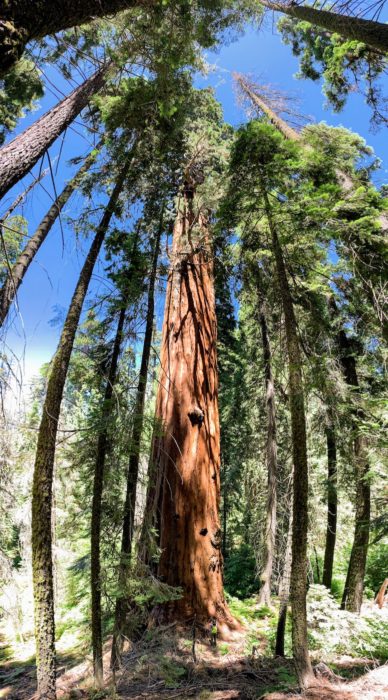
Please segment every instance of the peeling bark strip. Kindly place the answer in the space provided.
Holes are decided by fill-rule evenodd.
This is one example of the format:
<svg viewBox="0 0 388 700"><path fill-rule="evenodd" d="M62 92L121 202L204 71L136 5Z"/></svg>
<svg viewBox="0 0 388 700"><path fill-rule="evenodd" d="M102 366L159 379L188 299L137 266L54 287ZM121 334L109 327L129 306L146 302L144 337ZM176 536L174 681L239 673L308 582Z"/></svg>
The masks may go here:
<svg viewBox="0 0 388 700"><path fill-rule="evenodd" d="M220 435L218 405L215 299L212 264L206 218L202 212L195 213L193 200L195 183L186 183L173 232L172 260L168 280L163 329L160 376L156 407L156 418L163 426L163 434L153 436L153 460L161 485L156 496L161 553L158 570L159 577L169 585L182 587L183 594L180 599L161 606L158 612L161 619L189 620L194 617L200 623L208 623L211 617L217 618L220 634L237 626L227 608L223 594L221 536L219 517L220 485Z"/></svg>
<svg viewBox="0 0 388 700"><path fill-rule="evenodd" d="M38 693L38 698L46 700L55 700L56 695L55 682L55 632L52 552L52 502L53 470L57 430L64 387L74 341L84 301L93 270L96 261L130 166L129 159L119 176L80 274L64 325L57 350L52 362L48 379L45 400L39 429L33 479L32 504L32 557L35 615L35 627Z"/></svg>
<svg viewBox="0 0 388 700"><path fill-rule="evenodd" d="M332 33L336 33L349 40L357 40L366 44L375 49L384 53L388 51L388 25L380 22L360 18L318 9L307 5L298 5L291 1L286 0L282 2L267 0L260 0L260 4L271 10L283 13L327 30Z"/></svg>
<svg viewBox="0 0 388 700"><path fill-rule="evenodd" d="M31 40L41 38L50 34L91 21L95 18L118 12L139 5L152 4L152 0L148 4L143 0L139 3L129 0L3 0L0 17L0 78L4 75L21 56L27 43Z"/></svg>
<svg viewBox="0 0 388 700"><path fill-rule="evenodd" d="M0 327L2 326L7 316L12 303L16 296L17 292L30 265L47 236L66 203L80 183L83 175L87 172L95 160L101 147L102 143L101 141L85 160L83 165L71 181L65 187L39 224L34 234L28 241L11 270L8 274L0 291Z"/></svg>
<svg viewBox="0 0 388 700"><path fill-rule="evenodd" d="M28 128L9 143L0 149L0 199L21 179L26 175L55 140L87 105L90 98L100 90L105 81L109 64L96 72L70 94Z"/></svg>

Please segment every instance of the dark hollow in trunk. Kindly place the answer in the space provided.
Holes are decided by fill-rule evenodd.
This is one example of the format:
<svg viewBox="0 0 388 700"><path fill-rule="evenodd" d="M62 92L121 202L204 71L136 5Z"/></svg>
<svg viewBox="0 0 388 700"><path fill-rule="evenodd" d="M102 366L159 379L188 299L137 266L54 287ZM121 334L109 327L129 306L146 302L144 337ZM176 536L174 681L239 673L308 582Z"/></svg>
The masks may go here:
<svg viewBox="0 0 388 700"><path fill-rule="evenodd" d="M329 424L326 429L327 452L328 468L327 493L327 521L326 538L324 559L322 583L330 590L331 586L336 537L337 517L337 466L336 437L333 425Z"/></svg>
<svg viewBox="0 0 388 700"><path fill-rule="evenodd" d="M38 689L38 697L47 700L55 700L55 636L52 549L52 503L53 471L57 430L64 387L74 341L83 304L94 267L129 168L129 162L119 175L105 212L98 227L92 244L82 269L69 309L61 335L58 347L50 368L38 437L33 479L32 504L32 558L35 612L35 627Z"/></svg>
<svg viewBox="0 0 388 700"><path fill-rule="evenodd" d="M95 160L101 144L99 144L93 152L86 158L84 163L75 176L65 187L54 203L53 203L22 251L6 278L0 291L0 327L2 326L7 316L12 303L17 295L17 292L31 263L47 236L66 203L80 183L83 175L87 172Z"/></svg>
<svg viewBox="0 0 388 700"><path fill-rule="evenodd" d="M0 149L0 199L23 177L27 174L56 139L87 105L90 97L98 92L103 85L106 77L107 67L103 67L95 73L65 98L9 143Z"/></svg>

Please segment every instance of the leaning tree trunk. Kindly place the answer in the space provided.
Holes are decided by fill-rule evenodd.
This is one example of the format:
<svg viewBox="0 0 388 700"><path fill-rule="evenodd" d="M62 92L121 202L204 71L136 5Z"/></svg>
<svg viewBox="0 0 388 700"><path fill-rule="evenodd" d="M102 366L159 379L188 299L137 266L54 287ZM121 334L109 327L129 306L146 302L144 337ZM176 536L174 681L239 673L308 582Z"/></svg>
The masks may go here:
<svg viewBox="0 0 388 700"><path fill-rule="evenodd" d="M326 429L327 454L328 466L327 495L327 519L326 538L322 582L330 591L331 587L336 537L337 519L337 463L336 436L333 422L329 419L329 424Z"/></svg>
<svg viewBox="0 0 388 700"><path fill-rule="evenodd" d="M160 579L173 587L182 587L182 598L160 606L154 613L158 620L174 620L187 621L195 618L199 624L208 624L211 618L217 618L219 634L227 634L229 629L238 626L229 613L224 599L222 575L221 533L219 519L220 483L220 437L218 403L215 298L213 276L213 266L209 244L207 222L202 212L194 213L194 196L195 184L186 180L173 233L172 259L168 279L161 352L161 370L156 406L156 418L163 427L162 433L154 436L152 456L160 486L157 490L159 542L161 553L158 569Z"/></svg>
<svg viewBox="0 0 388 700"><path fill-rule="evenodd" d="M281 2L269 0L260 0L260 4L269 9L280 12L322 28L332 33L336 33L349 40L357 40L364 43L380 52L384 53L388 51L388 25L379 22L327 11L314 8L310 5L301 5L285 0Z"/></svg>
<svg viewBox="0 0 388 700"><path fill-rule="evenodd" d="M56 139L87 105L90 98L101 89L105 82L108 66L104 66L95 73L69 95L8 144L0 148L0 199L21 179L26 175Z"/></svg>
<svg viewBox="0 0 388 700"><path fill-rule="evenodd" d="M146 324L140 370L134 411L127 479L126 494L124 509L119 577L120 593L116 602L114 630L112 642L111 663L111 668L116 671L120 666L123 647L126 618L128 611L127 598L124 593L129 561L132 550L136 496L140 457L140 452L144 418L144 410L149 362L150 360L153 331L155 299L155 288L161 236L163 232L164 212L164 207L162 207L159 229L156 235L148 290Z"/></svg>
<svg viewBox="0 0 388 700"><path fill-rule="evenodd" d="M17 295L18 290L29 267L60 213L72 194L79 185L84 174L88 171L95 160L101 146L101 142L89 155L85 160L84 164L73 178L65 187L62 192L54 202L21 252L6 278L0 291L0 327L2 326L7 316L12 303Z"/></svg>
<svg viewBox="0 0 388 700"><path fill-rule="evenodd" d="M261 585L259 595L259 604L269 606L271 603L271 587L277 523L277 437L276 422L275 389L272 371L272 356L267 323L264 300L260 299L260 306L259 319L261 330L263 352L266 393L267 427L266 457L268 476L268 488L266 514L266 528L263 558L263 564L260 576Z"/></svg>
<svg viewBox="0 0 388 700"><path fill-rule="evenodd" d="M293 491L293 510L292 561L290 590L291 594L293 654L299 681L302 687L310 685L313 678L313 674L308 652L306 599L307 591L307 545L308 523L308 473L306 427L302 365L295 313L281 246L279 241L268 195L264 181L261 186L266 215L271 235L277 277L284 314L289 371L289 388L293 460L294 468Z"/></svg>
<svg viewBox="0 0 388 700"><path fill-rule="evenodd" d="M97 229L95 237L80 274L61 335L58 347L50 368L38 437L33 479L32 506L32 556L35 614L35 626L38 691L38 697L47 700L55 700L55 634L51 531L53 471L57 430L64 387L74 340L83 304L94 267L129 168L129 161L119 175L105 212Z"/></svg>
<svg viewBox="0 0 388 700"><path fill-rule="evenodd" d="M42 38L47 35L56 33L70 27L78 26L99 17L114 13L136 6L137 3L131 0L63 0L6 0L2 5L0 20L0 79L21 56L27 43L31 40Z"/></svg>
<svg viewBox="0 0 388 700"><path fill-rule="evenodd" d="M91 619L94 678L97 687L101 689L103 682L102 620L101 597L101 573L100 550L102 501L104 482L106 456L109 449L111 427L110 422L110 416L112 409L112 398L117 375L118 362L121 349L126 312L126 304L124 299L119 315L103 403L101 418L102 429L98 437L97 449L94 473L91 526L91 570L90 574L91 588Z"/></svg>

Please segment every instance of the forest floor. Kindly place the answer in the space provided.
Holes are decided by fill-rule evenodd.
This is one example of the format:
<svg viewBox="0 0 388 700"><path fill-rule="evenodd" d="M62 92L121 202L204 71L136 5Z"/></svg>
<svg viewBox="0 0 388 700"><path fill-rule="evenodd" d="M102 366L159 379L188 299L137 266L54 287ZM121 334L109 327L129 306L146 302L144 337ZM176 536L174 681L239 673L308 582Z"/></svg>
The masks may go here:
<svg viewBox="0 0 388 700"><path fill-rule="evenodd" d="M319 664L321 657L316 651L312 655L312 660L317 669L317 685L301 696L298 690L292 659L270 658L268 646L273 626L270 616L263 615L263 611L251 609L249 619L243 616L244 628L232 641L218 641L216 649L211 647L208 639L197 636L193 651L193 630L172 625L147 631L140 640L125 651L123 666L114 683L109 671L106 676L106 691L93 691L90 657L86 658L80 647L67 651L61 650L58 655L58 699L101 700L105 698L117 700L177 700L187 698L198 700L289 700L300 697L309 700L386 700L388 696L388 665L379 666L377 662L369 659L340 656L325 659L327 665ZM35 691L35 672L32 658L25 664L9 658L0 668L0 697L9 700L33 700ZM109 670L109 639L105 648L104 667Z"/></svg>

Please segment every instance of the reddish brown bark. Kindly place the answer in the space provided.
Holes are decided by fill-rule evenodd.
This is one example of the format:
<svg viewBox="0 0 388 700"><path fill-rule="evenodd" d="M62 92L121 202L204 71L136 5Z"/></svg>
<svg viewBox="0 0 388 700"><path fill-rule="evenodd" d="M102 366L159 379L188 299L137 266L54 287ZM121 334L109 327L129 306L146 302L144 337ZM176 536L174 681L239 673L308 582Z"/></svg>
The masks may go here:
<svg viewBox="0 0 388 700"><path fill-rule="evenodd" d="M212 617L217 618L220 635L238 626L228 611L223 594L223 565L219 516L220 486L220 433L218 409L218 400L215 299L213 277L213 265L210 253L206 217L202 212L194 213L193 186L186 185L180 204L173 235L172 259L168 280L161 353L161 368L156 407L156 417L163 426L162 434L154 437L152 458L161 481L157 499L161 554L158 570L159 577L169 585L182 587L183 596L179 599L166 604L158 610L158 617L164 621L172 619L188 620L194 617L202 624L207 624Z"/></svg>

